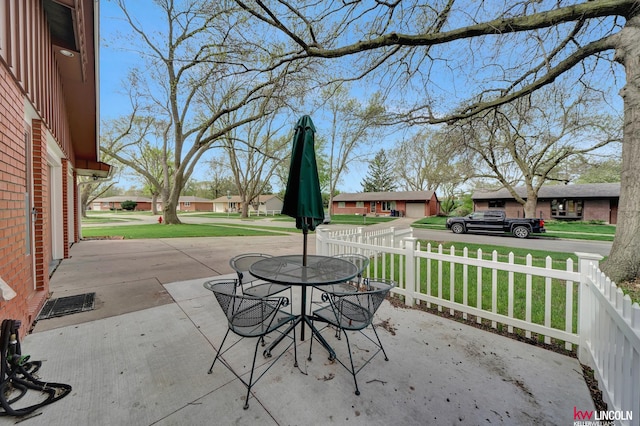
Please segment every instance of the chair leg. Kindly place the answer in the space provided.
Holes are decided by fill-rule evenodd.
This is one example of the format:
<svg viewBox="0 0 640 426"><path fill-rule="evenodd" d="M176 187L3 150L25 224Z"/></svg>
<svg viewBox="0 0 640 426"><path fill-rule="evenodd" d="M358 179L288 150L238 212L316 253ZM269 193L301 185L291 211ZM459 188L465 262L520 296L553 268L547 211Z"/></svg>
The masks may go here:
<svg viewBox="0 0 640 426"><path fill-rule="evenodd" d="M385 362L389 360L385 350L383 346L376 330L376 329L372 322L371 324L372 328L377 339L379 344L379 346L383 353L385 358Z"/></svg>
<svg viewBox="0 0 640 426"><path fill-rule="evenodd" d="M310 344L308 357L307 360L310 361L312 360L311 354L312 352L312 347L314 339L314 336L312 331L311 333L310 340ZM313 320L312 323L313 325Z"/></svg>
<svg viewBox="0 0 640 426"><path fill-rule="evenodd" d="M354 381L356 390L355 391L355 395L360 395L360 391L359 390L357 381L355 368L354 365L352 353L350 347L350 342L348 336L348 334L345 330L344 334L347 344L350 361L351 367L351 371Z"/></svg>
<svg viewBox="0 0 640 426"><path fill-rule="evenodd" d="M297 354L297 344L295 326L293 329L293 338L294 356L294 367L298 367Z"/></svg>
<svg viewBox="0 0 640 426"><path fill-rule="evenodd" d="M222 349L227 338L229 334L230 330L229 328L225 334L225 335L219 348L212 364L211 365L210 369L208 370L208 374L212 374L212 370L215 363L222 352Z"/></svg>
<svg viewBox="0 0 640 426"><path fill-rule="evenodd" d="M254 383L253 382L253 377L255 368L255 364L257 356L258 348L260 344L260 343L259 339L256 344L251 370L249 381L247 385L247 393L245 401L245 405L243 407L245 410L249 408L248 400L249 398L251 389Z"/></svg>

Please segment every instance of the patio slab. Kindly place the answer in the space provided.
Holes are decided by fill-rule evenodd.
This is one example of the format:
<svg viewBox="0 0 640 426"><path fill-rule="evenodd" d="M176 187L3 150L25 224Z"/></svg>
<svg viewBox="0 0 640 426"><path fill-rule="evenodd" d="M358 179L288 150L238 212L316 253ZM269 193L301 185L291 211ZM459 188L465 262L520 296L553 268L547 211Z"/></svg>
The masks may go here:
<svg viewBox="0 0 640 426"><path fill-rule="evenodd" d="M579 410L593 410L594 406L576 359L417 310L395 307L385 301L377 314L378 329L389 358L387 363L380 354L358 374L361 396L355 396L352 376L341 365L330 361L319 345L315 345L312 360L308 361L309 340L297 343L299 368L293 366L293 351L289 350L255 387L248 410L242 409L246 388L221 364L216 364L212 375L206 374L226 329L226 321L213 295L201 286L205 280L222 276L209 273L204 277L170 281L157 277L171 302L92 320L68 315L66 324L40 330L40 325L22 340L22 352L44 362L40 374L43 380L70 384L74 388L70 395L39 410L39 414L24 420L23 425L185 425L228 424L319 425L512 424L517 425L572 424L575 406ZM132 251L116 249L117 253L104 253L103 260L111 263L111 273L93 274L94 286L99 286L100 281L118 282L116 263L125 261ZM241 371L248 371L254 344L245 339L225 359ZM175 242L173 250L154 250L158 262L172 262L185 251L184 243ZM339 356L347 356L345 340L338 341L328 329L325 336ZM216 243L220 253L206 255L212 259L228 259L231 250ZM94 250L78 251L74 245L73 257L77 261ZM356 352L367 350L366 339L355 340ZM0 424L13 424L16 419L0 418ZM194 251L201 250L207 244L193 242ZM71 269L64 276L81 283L81 277L70 277ZM91 268L78 268L77 274L89 273ZM253 245L249 251L265 251Z"/></svg>

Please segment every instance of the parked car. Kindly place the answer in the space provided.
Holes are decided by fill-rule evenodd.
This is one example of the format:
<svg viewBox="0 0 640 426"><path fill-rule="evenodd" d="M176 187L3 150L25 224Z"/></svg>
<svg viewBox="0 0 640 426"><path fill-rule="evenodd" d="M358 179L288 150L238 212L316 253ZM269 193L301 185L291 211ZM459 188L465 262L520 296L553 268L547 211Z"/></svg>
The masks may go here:
<svg viewBox="0 0 640 426"><path fill-rule="evenodd" d="M465 217L456 217L448 218L446 222L446 227L454 233L459 234L469 232L510 233L519 238L528 238L531 233L542 233L546 232L543 219L533 218L506 218L505 212L500 210L488 210L486 211L477 211Z"/></svg>
<svg viewBox="0 0 640 426"><path fill-rule="evenodd" d="M329 213L325 213L324 218L322 223L325 224L330 224L331 220L331 217Z"/></svg>

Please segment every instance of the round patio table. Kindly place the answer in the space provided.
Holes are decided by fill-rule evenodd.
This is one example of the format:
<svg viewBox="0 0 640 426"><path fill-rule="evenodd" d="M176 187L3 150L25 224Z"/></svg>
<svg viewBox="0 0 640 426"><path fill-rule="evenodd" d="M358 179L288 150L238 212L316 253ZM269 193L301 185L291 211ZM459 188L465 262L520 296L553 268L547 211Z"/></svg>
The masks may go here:
<svg viewBox="0 0 640 426"><path fill-rule="evenodd" d="M248 268L251 274L259 278L273 283L297 286L301 286L301 312L294 322L284 334L288 332L299 323L301 324L301 340L304 340L305 322L309 327L314 335L320 342L329 352L331 357L335 357L335 353L331 347L325 340L314 326L312 322L315 318L306 314L306 290L308 286L319 286L340 283L354 278L359 272L358 267L353 263L338 257L315 255L307 255L305 260L303 255L273 256L256 262ZM278 344L282 337L275 340L264 353L268 355L273 347Z"/></svg>

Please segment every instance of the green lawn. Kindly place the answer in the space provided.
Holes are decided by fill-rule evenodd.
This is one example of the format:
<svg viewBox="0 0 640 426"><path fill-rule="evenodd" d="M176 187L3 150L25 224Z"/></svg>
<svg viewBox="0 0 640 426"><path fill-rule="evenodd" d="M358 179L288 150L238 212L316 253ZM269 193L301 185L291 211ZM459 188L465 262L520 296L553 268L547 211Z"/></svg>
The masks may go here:
<svg viewBox="0 0 640 426"><path fill-rule="evenodd" d="M127 239L143 239L166 238L191 237L243 236L287 235L281 229L273 228L264 229L242 226L230 226L210 224L184 224L176 225L154 224L145 224L143 225L111 226L105 227L87 227L82 229L83 237L104 237L121 236Z"/></svg>
<svg viewBox="0 0 640 426"><path fill-rule="evenodd" d="M452 271L450 262L420 259L420 272L421 292L449 300L453 291L453 301L464 304L465 290L463 285L465 273L463 264L454 264ZM480 295L480 305L483 310L492 311L495 287L496 313L508 315L509 272L497 271L495 285L493 279L493 269L482 268L481 280L478 280L478 268L474 266L466 266L467 283L466 294L468 306L478 307L478 286L481 285ZM546 256L552 256L553 269L566 269L566 259L570 258L574 260L574 268L577 268L575 255L571 253L556 253L541 251L522 250L496 246L477 246L465 244L469 250L468 257L477 258L477 248L482 248L484 259L491 259L493 250L497 250L499 262L506 262L510 252L514 252L514 264L526 264L526 254L531 254L533 266L545 267ZM567 290L565 281L553 279L550 285L551 311L551 327L565 331ZM545 315L545 296L547 292L547 285L544 277L531 276L531 322L544 325ZM513 309L513 317L526 320L527 278L524 274L513 273L514 304ZM382 262L388 275L393 268L396 280L400 279L400 256L387 256L383 259L378 259L378 272L382 271ZM577 283L573 283L572 295L573 303L571 314L573 332L577 332L578 292ZM443 243L443 253L449 254L452 243ZM463 248L456 248L456 255L461 255ZM426 241L421 241L422 250L426 250ZM437 244L432 246L432 251L437 251ZM453 272L453 285L451 276Z"/></svg>

